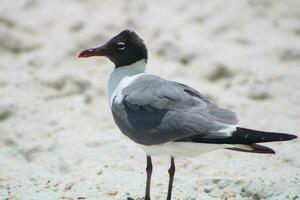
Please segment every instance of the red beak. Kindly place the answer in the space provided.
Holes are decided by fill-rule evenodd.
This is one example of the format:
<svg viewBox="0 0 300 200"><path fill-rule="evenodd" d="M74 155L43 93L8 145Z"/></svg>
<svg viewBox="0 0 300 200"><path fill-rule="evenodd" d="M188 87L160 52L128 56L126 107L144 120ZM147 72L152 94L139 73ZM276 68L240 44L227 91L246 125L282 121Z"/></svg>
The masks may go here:
<svg viewBox="0 0 300 200"><path fill-rule="evenodd" d="M78 57L83 58L81 57L85 57L86 59L86 57L97 56L105 56L109 55L109 51L107 50L105 46L102 46L100 47L87 49L82 51L79 55Z"/></svg>

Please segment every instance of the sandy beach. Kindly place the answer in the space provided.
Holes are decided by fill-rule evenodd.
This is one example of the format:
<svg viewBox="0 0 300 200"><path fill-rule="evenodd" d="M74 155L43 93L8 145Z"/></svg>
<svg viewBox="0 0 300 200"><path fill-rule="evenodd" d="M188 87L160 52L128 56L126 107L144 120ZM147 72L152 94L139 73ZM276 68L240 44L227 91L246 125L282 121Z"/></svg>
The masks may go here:
<svg viewBox="0 0 300 200"><path fill-rule="evenodd" d="M300 135L300 0L277 1L261 0L242 0L238 1L206 0L169 0L151 1L133 0L123 1L69 0L63 1L23 0L19 1L1 0L0 7L0 200L143 200L145 181L145 152L121 133L113 122L106 96L106 80L114 65L105 58L78 59L78 54L82 49L99 46L124 29L129 28L137 32L144 40L148 48L149 56L147 72L187 84L200 91L220 106L235 111L242 127ZM265 144L276 151L275 155L249 154L222 150L189 158L176 159L176 173L173 192L173 200L300 200L300 139L292 141ZM165 199L167 192L169 157L153 157L152 197L155 200Z"/></svg>

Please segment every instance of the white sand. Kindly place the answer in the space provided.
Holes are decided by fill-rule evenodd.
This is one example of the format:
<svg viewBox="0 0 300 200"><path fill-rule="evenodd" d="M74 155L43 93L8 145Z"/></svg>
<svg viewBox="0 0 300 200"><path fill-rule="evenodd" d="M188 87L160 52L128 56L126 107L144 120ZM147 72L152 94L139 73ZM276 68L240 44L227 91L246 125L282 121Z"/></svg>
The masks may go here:
<svg viewBox="0 0 300 200"><path fill-rule="evenodd" d="M148 46L150 58L147 72L155 73L167 78L183 82L200 90L222 106L234 110L238 115L242 126L266 130L299 134L300 124L300 2L296 0L274 1L262 0L250 1L225 1L221 0L197 1L164 0L156 1L97 1L25 0L21 1L1 0L0 9L0 199L19 200L34 200L125 199L129 197L142 200L144 194L145 176L145 153L120 133L113 122L105 95L106 77L114 66L105 58L83 59L76 59L80 49L99 45L125 28L132 28L142 36ZM277 155L265 155L249 154L227 151L217 151L194 158L178 159L174 190L174 199L183 200L214 199L247 199L300 200L300 141L267 144L277 151ZM154 161L152 196L154 200L166 199L169 157L156 157Z"/></svg>

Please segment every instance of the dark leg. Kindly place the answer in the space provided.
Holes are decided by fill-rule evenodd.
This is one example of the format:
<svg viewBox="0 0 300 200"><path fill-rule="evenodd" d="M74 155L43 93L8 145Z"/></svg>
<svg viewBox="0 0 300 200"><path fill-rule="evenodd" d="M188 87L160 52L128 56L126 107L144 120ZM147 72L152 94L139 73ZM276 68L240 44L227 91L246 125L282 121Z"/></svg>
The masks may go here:
<svg viewBox="0 0 300 200"><path fill-rule="evenodd" d="M174 159L175 158L171 157L171 164L169 170L168 169L169 175L169 182L168 191L167 200L171 200L172 190L173 181L175 172L175 164Z"/></svg>
<svg viewBox="0 0 300 200"><path fill-rule="evenodd" d="M149 200L151 199L150 196L150 186L151 182L152 168L152 163L151 156L148 156L147 154L147 165L146 169L147 175L146 187L145 196L145 200Z"/></svg>

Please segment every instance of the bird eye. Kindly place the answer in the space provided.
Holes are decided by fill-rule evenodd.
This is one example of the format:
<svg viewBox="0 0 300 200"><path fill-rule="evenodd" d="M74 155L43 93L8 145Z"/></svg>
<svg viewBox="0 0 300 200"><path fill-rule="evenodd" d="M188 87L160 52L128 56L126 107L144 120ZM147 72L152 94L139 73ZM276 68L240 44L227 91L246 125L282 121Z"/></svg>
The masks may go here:
<svg viewBox="0 0 300 200"><path fill-rule="evenodd" d="M117 43L117 46L118 50L124 50L125 48L125 43L121 42Z"/></svg>

